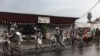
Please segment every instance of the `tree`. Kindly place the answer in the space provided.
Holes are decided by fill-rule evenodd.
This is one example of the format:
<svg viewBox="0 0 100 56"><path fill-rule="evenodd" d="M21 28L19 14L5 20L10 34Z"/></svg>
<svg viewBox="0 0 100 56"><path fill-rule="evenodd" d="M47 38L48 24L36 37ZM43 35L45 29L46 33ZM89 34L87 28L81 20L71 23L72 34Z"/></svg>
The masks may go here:
<svg viewBox="0 0 100 56"><path fill-rule="evenodd" d="M91 21L92 15L90 11L87 16L88 22L89 24Z"/></svg>

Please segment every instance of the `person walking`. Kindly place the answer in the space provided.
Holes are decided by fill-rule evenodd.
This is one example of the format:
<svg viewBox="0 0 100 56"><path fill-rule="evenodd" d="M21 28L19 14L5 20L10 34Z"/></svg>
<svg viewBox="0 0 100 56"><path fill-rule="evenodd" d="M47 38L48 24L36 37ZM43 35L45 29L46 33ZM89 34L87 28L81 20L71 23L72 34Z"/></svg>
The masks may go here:
<svg viewBox="0 0 100 56"><path fill-rule="evenodd" d="M57 46L58 48L59 44L65 48L64 44L60 41L61 36L60 35L60 28L58 27L56 27L56 30L54 34L55 37L57 42Z"/></svg>
<svg viewBox="0 0 100 56"><path fill-rule="evenodd" d="M79 48L82 48L83 46L83 33L82 29L79 29L78 33L79 37Z"/></svg>
<svg viewBox="0 0 100 56"><path fill-rule="evenodd" d="M75 43L75 41L76 35L77 33L75 28L73 27L75 26L73 26L70 32L71 38L72 47Z"/></svg>
<svg viewBox="0 0 100 56"><path fill-rule="evenodd" d="M39 48L43 49L42 42L42 34L40 30L41 29L34 28L36 32L35 34L36 36L36 42L35 46L36 48L36 52L39 52Z"/></svg>
<svg viewBox="0 0 100 56"><path fill-rule="evenodd" d="M97 27L95 33L96 41L97 45L99 45L99 41L100 35L100 31Z"/></svg>
<svg viewBox="0 0 100 56"><path fill-rule="evenodd" d="M50 44L50 34L47 30L46 32L46 45L49 46Z"/></svg>

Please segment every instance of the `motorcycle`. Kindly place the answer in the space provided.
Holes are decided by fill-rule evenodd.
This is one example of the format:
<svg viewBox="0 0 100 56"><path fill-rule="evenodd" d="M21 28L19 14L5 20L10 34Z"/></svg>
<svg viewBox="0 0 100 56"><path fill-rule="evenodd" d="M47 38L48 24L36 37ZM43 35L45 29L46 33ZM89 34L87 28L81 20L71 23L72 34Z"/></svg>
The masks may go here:
<svg viewBox="0 0 100 56"><path fill-rule="evenodd" d="M21 45L19 36L22 35L20 32L16 31L17 32L13 32L11 37L8 39L3 43L3 47L1 48L3 48L3 52L6 53L10 54L11 56L13 53L13 51L16 51L20 54Z"/></svg>

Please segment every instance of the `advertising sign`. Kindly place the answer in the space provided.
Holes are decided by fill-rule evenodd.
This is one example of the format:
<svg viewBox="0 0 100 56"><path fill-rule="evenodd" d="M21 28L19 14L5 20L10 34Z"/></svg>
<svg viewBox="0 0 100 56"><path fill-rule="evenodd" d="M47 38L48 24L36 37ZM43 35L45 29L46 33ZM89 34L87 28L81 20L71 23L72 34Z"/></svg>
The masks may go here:
<svg viewBox="0 0 100 56"><path fill-rule="evenodd" d="M38 19L38 23L50 23L50 17L40 17L39 15Z"/></svg>

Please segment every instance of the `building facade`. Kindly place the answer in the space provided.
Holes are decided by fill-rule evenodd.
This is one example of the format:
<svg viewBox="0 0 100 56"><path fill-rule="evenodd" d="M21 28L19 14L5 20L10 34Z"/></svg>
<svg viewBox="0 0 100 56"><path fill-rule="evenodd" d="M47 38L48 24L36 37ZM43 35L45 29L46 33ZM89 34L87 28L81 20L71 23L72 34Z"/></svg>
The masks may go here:
<svg viewBox="0 0 100 56"><path fill-rule="evenodd" d="M50 30L55 28L53 27L64 27L69 26L75 23L75 20L79 18L75 17L64 17L56 16L44 15L30 14L17 13L7 12L0 12L0 28L1 32L0 33L1 33L5 30L9 30L11 24L15 23L19 26L21 26L18 28L22 29L20 28L24 28L21 30L25 31L29 31L30 32L33 28L37 26L41 26L41 27L45 25L49 27L50 29Z"/></svg>
<svg viewBox="0 0 100 56"><path fill-rule="evenodd" d="M94 22L94 29L99 28L100 30L100 17L99 17L95 20L94 20L93 24Z"/></svg>

